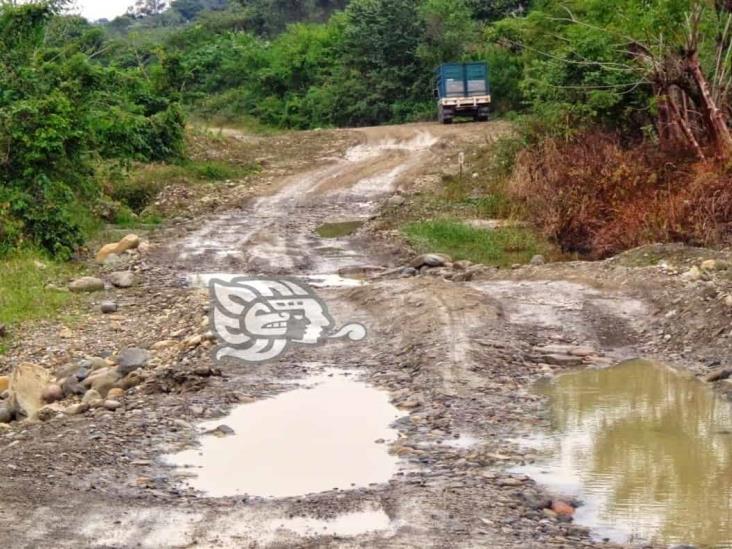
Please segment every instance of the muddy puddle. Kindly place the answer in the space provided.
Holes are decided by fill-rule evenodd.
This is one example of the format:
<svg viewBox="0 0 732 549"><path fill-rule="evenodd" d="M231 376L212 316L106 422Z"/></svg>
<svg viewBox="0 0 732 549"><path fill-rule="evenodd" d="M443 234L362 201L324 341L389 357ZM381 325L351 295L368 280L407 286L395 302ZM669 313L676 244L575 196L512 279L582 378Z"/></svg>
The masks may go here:
<svg viewBox="0 0 732 549"><path fill-rule="evenodd" d="M620 543L647 542L732 547L732 405L718 397L702 382L650 361L634 360L610 368L586 370L558 376L538 389L550 397L553 433L545 439L544 449L550 457L547 462L518 468L517 472L527 473L555 494L579 499L583 504L576 511L575 522L592 527L597 538L606 538Z"/></svg>
<svg viewBox="0 0 732 549"><path fill-rule="evenodd" d="M397 459L388 453L389 443L397 438L397 431L389 426L401 415L391 404L387 394L356 380L352 373L340 370L329 370L304 381L302 386L272 398L236 407L229 416L201 424L202 431L210 431L223 424L235 432L227 436L204 435L199 439L202 446L164 457L165 461L192 473L186 482L193 488L213 497L244 495L282 498L339 489L344 490L387 482L397 472Z"/></svg>
<svg viewBox="0 0 732 549"><path fill-rule="evenodd" d="M322 224L316 228L316 233L322 238L326 238L328 239L345 237L353 234L364 224L364 220L351 220L353 221L331 222Z"/></svg>

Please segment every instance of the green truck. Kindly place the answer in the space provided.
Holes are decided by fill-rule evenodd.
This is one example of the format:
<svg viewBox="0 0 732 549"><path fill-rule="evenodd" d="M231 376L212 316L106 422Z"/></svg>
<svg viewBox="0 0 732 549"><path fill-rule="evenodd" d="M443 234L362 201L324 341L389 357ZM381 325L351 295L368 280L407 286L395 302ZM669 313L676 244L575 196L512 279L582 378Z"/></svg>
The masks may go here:
<svg viewBox="0 0 732 549"><path fill-rule="evenodd" d="M455 116L468 116L477 121L483 121L488 120L491 99L488 75L488 68L486 62L468 62L466 63L448 63L440 65L436 70L436 84L435 95L438 101L438 120L445 124L452 123Z"/></svg>

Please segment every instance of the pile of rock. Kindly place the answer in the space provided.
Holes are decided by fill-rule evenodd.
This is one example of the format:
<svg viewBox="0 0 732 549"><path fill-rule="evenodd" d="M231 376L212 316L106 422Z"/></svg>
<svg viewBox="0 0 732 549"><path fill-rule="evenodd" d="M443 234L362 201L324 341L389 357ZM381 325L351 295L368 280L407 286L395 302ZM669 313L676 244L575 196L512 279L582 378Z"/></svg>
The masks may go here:
<svg viewBox="0 0 732 549"><path fill-rule="evenodd" d="M466 260L454 261L447 255L439 253L428 253L417 256L406 266L398 270L398 275L402 277L407 277L423 275L428 276L439 277L448 280L459 282L472 280L477 274L491 270L491 267L479 264L475 264Z"/></svg>
<svg viewBox="0 0 732 549"><path fill-rule="evenodd" d="M41 366L29 363L23 363L17 366L9 376L0 376L0 423L8 423L12 421L25 419L46 421L58 415L75 415L83 413L92 408L103 408L113 411L123 407L122 400L127 391L140 384L146 379L147 373L141 370L151 359L150 353L143 349L133 347L122 349L113 360L96 357L89 357L64 366L54 375Z"/></svg>

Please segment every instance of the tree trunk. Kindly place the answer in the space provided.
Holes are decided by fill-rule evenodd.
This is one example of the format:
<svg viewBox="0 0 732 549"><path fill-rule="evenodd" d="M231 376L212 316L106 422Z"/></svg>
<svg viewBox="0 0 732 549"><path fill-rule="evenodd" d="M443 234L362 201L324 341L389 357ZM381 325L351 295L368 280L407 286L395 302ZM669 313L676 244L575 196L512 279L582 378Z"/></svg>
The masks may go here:
<svg viewBox="0 0 732 549"><path fill-rule="evenodd" d="M688 122L688 120L682 113L671 96L667 95L667 102L671 112L675 120L676 126L683 132L687 146L694 149L701 161L706 161L705 155Z"/></svg>
<svg viewBox="0 0 732 549"><path fill-rule="evenodd" d="M726 118L724 114L718 107L712 96L708 82L701 69L697 51L691 51L687 57L687 69L699 89L701 107L702 113L709 137L717 152L717 156L721 159L728 159L732 154L732 136L726 122Z"/></svg>

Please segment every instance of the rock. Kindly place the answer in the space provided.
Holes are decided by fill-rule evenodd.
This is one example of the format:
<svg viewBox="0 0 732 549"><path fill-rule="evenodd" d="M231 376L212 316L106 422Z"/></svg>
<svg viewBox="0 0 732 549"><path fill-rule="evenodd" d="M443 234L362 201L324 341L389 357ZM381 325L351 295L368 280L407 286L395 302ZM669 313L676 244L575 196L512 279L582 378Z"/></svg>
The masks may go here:
<svg viewBox="0 0 732 549"><path fill-rule="evenodd" d="M725 305L726 306L732 308L732 294L729 294L725 296L723 301Z"/></svg>
<svg viewBox="0 0 732 549"><path fill-rule="evenodd" d="M561 500L553 500L551 506L551 510L555 512L559 518L571 518L575 511L574 507L567 503Z"/></svg>
<svg viewBox="0 0 732 549"><path fill-rule="evenodd" d="M543 255L541 255L537 254L532 257L530 261L530 265L537 266L544 265L545 263L545 259Z"/></svg>
<svg viewBox="0 0 732 549"><path fill-rule="evenodd" d="M113 253L107 256L103 261L103 265L108 267L112 267L120 265L124 262L122 258L118 255Z"/></svg>
<svg viewBox="0 0 732 549"><path fill-rule="evenodd" d="M128 288L133 286L135 282L135 277L133 273L129 271L120 271L109 274L109 279L112 285L118 288Z"/></svg>
<svg viewBox="0 0 732 549"><path fill-rule="evenodd" d="M113 400L105 400L103 403L103 407L108 410L110 411L114 411L121 407L121 403L117 401Z"/></svg>
<svg viewBox="0 0 732 549"><path fill-rule="evenodd" d="M1 393L8 389L10 381L10 378L7 376L0 376L0 393Z"/></svg>
<svg viewBox="0 0 732 549"><path fill-rule="evenodd" d="M10 376L9 391L9 409L17 416L19 413L33 419L44 404L42 396L44 390L51 381L49 373L43 367L29 363L22 363L15 368Z"/></svg>
<svg viewBox="0 0 732 549"><path fill-rule="evenodd" d="M103 301L100 307L102 314L109 314L117 312L119 306L113 301Z"/></svg>
<svg viewBox="0 0 732 549"><path fill-rule="evenodd" d="M42 398L44 402L51 403L64 399L64 391L59 385L55 384L51 384L46 387L42 392Z"/></svg>
<svg viewBox="0 0 732 549"><path fill-rule="evenodd" d="M45 422L50 420L57 416L59 412L59 410L53 407L49 406L45 406L39 410L36 417L41 421Z"/></svg>
<svg viewBox="0 0 732 549"><path fill-rule="evenodd" d="M79 293L82 292L92 292L104 290L104 283L100 278L86 276L73 281L68 286L70 291Z"/></svg>
<svg viewBox="0 0 732 549"><path fill-rule="evenodd" d="M387 205L391 207L398 207L403 205L406 201L406 200L402 195L398 194L391 196L387 201Z"/></svg>
<svg viewBox="0 0 732 549"><path fill-rule="evenodd" d="M405 267L400 270L400 275L404 277L409 277L416 276L418 273L417 269L416 269L412 267Z"/></svg>
<svg viewBox="0 0 732 549"><path fill-rule="evenodd" d="M96 371L91 374L84 380L83 385L88 388L97 391L101 396L105 396L120 380L123 377L117 368L108 367Z"/></svg>
<svg viewBox="0 0 732 549"><path fill-rule="evenodd" d="M716 370L712 372L705 376L704 380L707 382L713 382L727 379L732 377L732 367L724 367Z"/></svg>
<svg viewBox="0 0 732 549"><path fill-rule="evenodd" d="M85 393L85 389L80 382L78 378L74 375L69 375L62 384L62 388L65 396L82 395Z"/></svg>
<svg viewBox="0 0 732 549"><path fill-rule="evenodd" d="M116 386L126 391L127 390L140 384L144 381L144 377L142 376L140 371L133 371L116 384Z"/></svg>
<svg viewBox="0 0 732 549"><path fill-rule="evenodd" d="M90 407L88 403L82 403L84 402L72 405L64 409L64 413L70 416L77 415L88 411Z"/></svg>
<svg viewBox="0 0 732 549"><path fill-rule="evenodd" d="M151 247L150 243L147 241L143 241L139 244L138 249L138 251L142 254L146 254L150 251Z"/></svg>
<svg viewBox="0 0 732 549"><path fill-rule="evenodd" d="M152 345L152 349L157 351L158 350L162 350L173 347L177 346L178 342L175 340L161 340Z"/></svg>
<svg viewBox="0 0 732 549"><path fill-rule="evenodd" d="M550 507L551 503L551 499L545 495L537 491L530 489L526 489L521 494L522 498L531 509L538 510Z"/></svg>
<svg viewBox="0 0 732 549"><path fill-rule="evenodd" d="M709 259L702 262L700 266L702 271L714 271L718 269L718 263L717 261L713 259Z"/></svg>
<svg viewBox="0 0 732 549"><path fill-rule="evenodd" d="M99 392L94 389L89 389L84 395L82 399L83 404L91 405L99 401L102 401L102 397Z"/></svg>
<svg viewBox="0 0 732 549"><path fill-rule="evenodd" d="M123 397L125 393L124 389L117 387L113 387L115 388L110 389L107 394L106 397L111 400L115 400Z"/></svg>
<svg viewBox="0 0 732 549"><path fill-rule="evenodd" d="M96 261L99 263L103 263L111 254L120 255L130 249L137 248L140 244L139 236L132 234L126 236L116 243L111 243L104 246L100 249L96 256Z"/></svg>
<svg viewBox="0 0 732 549"><path fill-rule="evenodd" d="M200 345L203 340L203 338L200 334L196 334L185 339L183 345L187 348L194 348Z"/></svg>
<svg viewBox="0 0 732 549"><path fill-rule="evenodd" d="M218 437L222 437L236 434L235 431L230 427L226 425L222 424L213 429L206 432L205 434L211 434Z"/></svg>
<svg viewBox="0 0 732 549"><path fill-rule="evenodd" d="M134 371L146 365L150 358L149 352L140 348L133 347L124 349L117 355L117 370L123 377Z"/></svg>
<svg viewBox="0 0 732 549"><path fill-rule="evenodd" d="M562 366L571 366L578 365L582 363L582 357L578 356L569 355L561 354L548 354L542 356L542 360L546 363L553 365Z"/></svg>
<svg viewBox="0 0 732 549"><path fill-rule="evenodd" d="M702 273L700 269L696 266L692 266L689 270L681 275L681 278L687 281L691 282L700 280L702 277Z"/></svg>
<svg viewBox="0 0 732 549"><path fill-rule="evenodd" d="M458 260L460 261L455 261L453 264L453 268L456 270L462 271L466 270L474 264L470 261L466 260Z"/></svg>
<svg viewBox="0 0 732 549"><path fill-rule="evenodd" d="M88 369L94 371L111 366L112 364L111 362L103 358L99 357L89 357L78 363L83 367Z"/></svg>
<svg viewBox="0 0 732 549"><path fill-rule="evenodd" d="M0 424L5 424L9 423L13 420L14 414L5 406L0 406Z"/></svg>
<svg viewBox="0 0 732 549"><path fill-rule="evenodd" d="M429 267L440 267L451 262L451 258L447 255L434 253L427 253L429 254L424 254L417 257L411 261L409 266L413 268L418 269L424 266Z"/></svg>

